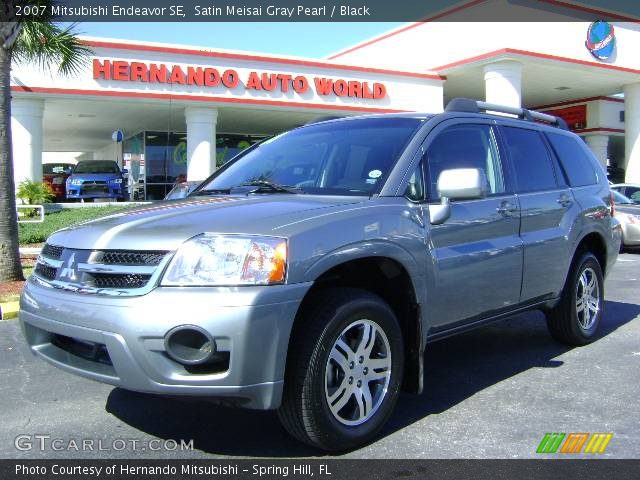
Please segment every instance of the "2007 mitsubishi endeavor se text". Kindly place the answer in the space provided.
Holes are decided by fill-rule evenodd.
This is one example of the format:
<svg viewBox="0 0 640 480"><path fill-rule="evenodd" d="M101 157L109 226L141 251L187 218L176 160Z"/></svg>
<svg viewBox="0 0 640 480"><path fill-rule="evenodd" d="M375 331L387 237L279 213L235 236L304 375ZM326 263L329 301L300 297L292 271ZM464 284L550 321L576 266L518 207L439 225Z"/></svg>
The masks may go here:
<svg viewBox="0 0 640 480"><path fill-rule="evenodd" d="M256 409L276 409L285 429L298 439L326 450L347 450L372 440L391 415L400 390L418 393L423 389L423 352L430 342L531 308L544 310L551 335L560 342L578 346L594 340L603 312L604 278L617 258L621 233L611 214L614 207L604 170L579 137L567 131L562 119L536 112L456 98L442 114L387 114L316 122L279 135L245 150L213 174L186 199L162 203L113 215L56 232L48 239L22 295L20 320L33 353L67 371L132 390L159 394L210 397L227 404Z"/></svg>

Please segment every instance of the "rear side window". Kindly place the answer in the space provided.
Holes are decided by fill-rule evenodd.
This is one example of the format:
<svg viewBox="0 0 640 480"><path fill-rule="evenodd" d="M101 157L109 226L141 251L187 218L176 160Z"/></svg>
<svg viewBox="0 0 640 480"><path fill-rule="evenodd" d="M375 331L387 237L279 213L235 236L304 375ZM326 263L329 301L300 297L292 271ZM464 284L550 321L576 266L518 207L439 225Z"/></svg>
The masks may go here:
<svg viewBox="0 0 640 480"><path fill-rule="evenodd" d="M597 175L592 161L589 157L583 146L579 143L582 140L564 135L553 133L548 133L547 136L569 180L570 186L575 187L596 184L598 180Z"/></svg>
<svg viewBox="0 0 640 480"><path fill-rule="evenodd" d="M557 184L551 158L542 138L538 131L512 127L501 127L507 151L513 163L518 191L523 192L546 190L557 188Z"/></svg>

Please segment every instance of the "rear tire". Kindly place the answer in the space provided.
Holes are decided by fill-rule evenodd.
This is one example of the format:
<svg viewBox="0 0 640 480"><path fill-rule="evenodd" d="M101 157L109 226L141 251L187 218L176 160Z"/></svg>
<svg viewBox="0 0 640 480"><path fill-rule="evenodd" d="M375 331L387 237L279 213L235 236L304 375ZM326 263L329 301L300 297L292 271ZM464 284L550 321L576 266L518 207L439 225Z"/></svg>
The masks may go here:
<svg viewBox="0 0 640 480"><path fill-rule="evenodd" d="M558 342L576 346L588 344L593 341L603 314L604 304L604 283L601 267L596 257L590 252L586 252L577 257L573 264L562 293L561 300L557 306L546 312L547 325L550 333Z"/></svg>
<svg viewBox="0 0 640 480"><path fill-rule="evenodd" d="M350 288L324 290L313 295L302 311L290 343L282 404L278 412L282 425L296 439L324 450L342 451L364 445L375 437L391 415L399 393L404 363L402 333L394 313L381 298L368 292Z"/></svg>

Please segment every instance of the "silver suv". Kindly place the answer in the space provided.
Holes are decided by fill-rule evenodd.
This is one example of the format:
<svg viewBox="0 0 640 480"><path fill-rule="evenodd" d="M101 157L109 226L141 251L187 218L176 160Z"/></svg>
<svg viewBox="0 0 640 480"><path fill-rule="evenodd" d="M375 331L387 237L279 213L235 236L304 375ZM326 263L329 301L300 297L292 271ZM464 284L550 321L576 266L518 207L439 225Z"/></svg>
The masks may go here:
<svg viewBox="0 0 640 480"><path fill-rule="evenodd" d="M613 267L619 249L620 233L611 216L611 195L605 173L585 144L554 116L456 98L441 115L410 113L329 120L294 129L254 146L227 163L186 198L118 214L56 232L48 240L22 295L20 319L32 353L67 371L127 389L162 394L210 397L226 404L256 409L276 409L286 430L300 440L327 450L347 450L372 440L389 418L401 390L418 393L423 389L423 352L430 342L530 309L544 310L552 337L561 342L578 346L593 341L603 314L604 275Z"/></svg>

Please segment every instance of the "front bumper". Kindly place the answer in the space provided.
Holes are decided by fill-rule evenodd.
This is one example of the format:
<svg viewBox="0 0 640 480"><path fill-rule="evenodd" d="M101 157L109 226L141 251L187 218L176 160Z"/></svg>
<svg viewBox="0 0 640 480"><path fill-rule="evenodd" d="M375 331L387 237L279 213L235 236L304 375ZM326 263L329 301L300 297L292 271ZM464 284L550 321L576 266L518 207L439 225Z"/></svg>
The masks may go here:
<svg viewBox="0 0 640 480"><path fill-rule="evenodd" d="M258 409L273 409L280 405L290 331L299 305L311 283L263 287L160 287L143 296L122 298L73 293L43 286L30 279L26 285L21 298L20 319L26 339L32 352L56 366L73 373L130 390L161 394L217 397L231 404ZM213 371L192 371L170 358L165 352L164 335L174 327L185 324L196 325L205 329L215 338L218 351L225 355L226 361L216 365ZM107 350L107 358L88 358L60 345L60 338L71 339L81 346L89 342Z"/></svg>

